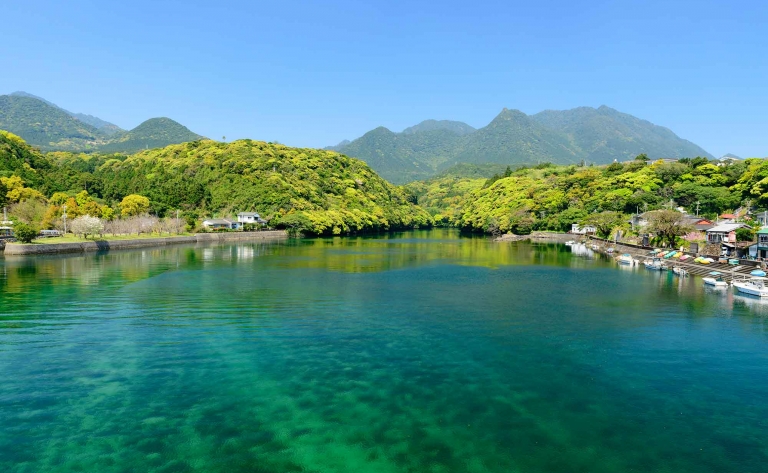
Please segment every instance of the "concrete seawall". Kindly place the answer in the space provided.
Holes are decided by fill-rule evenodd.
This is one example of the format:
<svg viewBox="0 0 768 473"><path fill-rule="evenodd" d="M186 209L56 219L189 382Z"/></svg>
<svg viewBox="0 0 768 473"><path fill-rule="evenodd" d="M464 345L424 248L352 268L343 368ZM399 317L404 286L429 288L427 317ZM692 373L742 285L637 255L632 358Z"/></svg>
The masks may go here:
<svg viewBox="0 0 768 473"><path fill-rule="evenodd" d="M280 230L274 231L246 232L237 233L199 234L191 236L185 236L161 238L153 238L126 240L115 240L111 241L99 240L77 243L27 244L7 244L3 252L6 255L31 255L77 253L104 251L150 247L156 247L176 244L239 241L278 240L288 238L287 232Z"/></svg>

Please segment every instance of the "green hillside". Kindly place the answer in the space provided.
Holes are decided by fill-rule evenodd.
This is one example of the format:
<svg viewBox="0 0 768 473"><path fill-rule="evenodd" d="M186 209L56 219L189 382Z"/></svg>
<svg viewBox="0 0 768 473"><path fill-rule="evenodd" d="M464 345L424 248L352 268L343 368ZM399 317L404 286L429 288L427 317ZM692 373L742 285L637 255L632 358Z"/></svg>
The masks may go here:
<svg viewBox="0 0 768 473"><path fill-rule="evenodd" d="M516 110L504 110L487 126L476 130L460 122L428 120L401 133L394 133L384 128L379 128L348 144L335 148L342 153L362 159L392 182L403 183L432 176L453 165L461 163L495 163L503 165L535 164L545 162L564 164L589 163L606 164L615 160L626 161L643 152L651 158L712 157L707 152L689 141L680 138L668 129L603 106L598 109L586 107L563 111L547 111L530 116Z"/></svg>
<svg viewBox="0 0 768 473"><path fill-rule="evenodd" d="M154 118L144 122L132 130L124 131L115 125L90 115L69 112L43 99L24 92L15 92L15 94L0 96L0 129L5 129L21 137L28 143L46 151L53 150L98 152L109 153L130 153L149 148L154 148L201 139L203 137L191 131L182 125L168 118Z"/></svg>
<svg viewBox="0 0 768 473"><path fill-rule="evenodd" d="M116 133L123 131L120 127L97 117L91 115L80 113L74 113L62 108L55 104L41 97L21 91L11 93L10 96L34 98L41 101L51 106L59 109L82 122L92 126L101 132L104 136L110 136Z"/></svg>
<svg viewBox="0 0 768 473"><path fill-rule="evenodd" d="M214 215L228 215L242 211L257 211L274 226L292 228L315 234L332 235L352 232L403 229L431 225L432 220L428 213L415 205L410 194L380 178L363 162L334 152L297 148L248 140L225 143L203 140L141 152L132 156L56 152L43 155L16 136L3 132L0 136L0 176L20 175L27 186L36 188L49 197L56 192L66 192L72 195L84 189L92 196L112 206L129 194L139 194L150 198L152 211L161 215L180 208L186 216L199 218Z"/></svg>
<svg viewBox="0 0 768 473"><path fill-rule="evenodd" d="M100 152L112 152L131 153L146 149L158 148L174 144L198 140L202 139L202 136L192 132L187 128L172 119L162 117L147 120L132 130L117 134L107 143L99 147Z"/></svg>
<svg viewBox="0 0 768 473"><path fill-rule="evenodd" d="M605 163L615 160L624 161L643 153L654 159L662 157L673 158L701 156L711 158L710 154L695 144L677 137L672 131L602 105L597 109L585 107L562 111L546 111L530 116L533 120L555 131L566 135L573 148L580 151L580 155L590 162Z"/></svg>
<svg viewBox="0 0 768 473"><path fill-rule="evenodd" d="M96 128L73 117L61 109L34 98L19 96L2 95L0 99L0 129L7 130L23 138L29 143L45 150L56 149L88 150L95 149L97 145L103 142L103 137Z"/></svg>

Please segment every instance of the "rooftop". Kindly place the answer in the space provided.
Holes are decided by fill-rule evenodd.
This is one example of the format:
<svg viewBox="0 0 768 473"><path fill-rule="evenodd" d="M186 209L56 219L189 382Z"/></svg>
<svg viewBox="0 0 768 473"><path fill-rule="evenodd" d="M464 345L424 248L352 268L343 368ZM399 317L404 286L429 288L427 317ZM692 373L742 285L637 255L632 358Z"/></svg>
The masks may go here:
<svg viewBox="0 0 768 473"><path fill-rule="evenodd" d="M707 230L707 232L730 232L735 230L739 228L744 228L748 227L747 225L738 223L729 223L717 225Z"/></svg>

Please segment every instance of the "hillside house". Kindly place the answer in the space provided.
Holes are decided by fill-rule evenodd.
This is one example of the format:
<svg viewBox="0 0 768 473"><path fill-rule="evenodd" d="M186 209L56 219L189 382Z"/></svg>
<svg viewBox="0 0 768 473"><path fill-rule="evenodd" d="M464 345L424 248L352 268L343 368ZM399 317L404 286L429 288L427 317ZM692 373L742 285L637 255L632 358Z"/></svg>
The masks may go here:
<svg viewBox="0 0 768 473"><path fill-rule="evenodd" d="M749 228L748 225L736 223L727 223L714 226L706 231L707 242L711 244L722 243L736 243L736 230L740 228Z"/></svg>
<svg viewBox="0 0 768 473"><path fill-rule="evenodd" d="M596 227L588 225L582 226L576 224L572 224L572 227L570 233L580 235L594 235L596 232Z"/></svg>
<svg viewBox="0 0 768 473"><path fill-rule="evenodd" d="M208 229L216 230L219 229L237 229L241 226L235 221L227 219L207 219L203 221L203 226Z"/></svg>
<svg viewBox="0 0 768 473"><path fill-rule="evenodd" d="M243 224L256 224L263 225L267 223L265 220L263 220L257 212L241 212L237 214L238 223Z"/></svg>
<svg viewBox="0 0 768 473"><path fill-rule="evenodd" d="M763 228L757 232L756 256L760 258L768 258L768 228Z"/></svg>

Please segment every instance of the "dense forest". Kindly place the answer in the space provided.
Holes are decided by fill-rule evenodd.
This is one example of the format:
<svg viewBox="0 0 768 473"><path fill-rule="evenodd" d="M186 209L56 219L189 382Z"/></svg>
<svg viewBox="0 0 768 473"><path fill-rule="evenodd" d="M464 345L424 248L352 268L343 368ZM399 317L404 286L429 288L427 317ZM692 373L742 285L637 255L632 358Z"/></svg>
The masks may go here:
<svg viewBox="0 0 768 473"><path fill-rule="evenodd" d="M287 227L313 234L336 234L429 226L433 222L428 213L415 205L407 192L384 181L363 162L334 152L286 147L281 145L247 140L224 143L204 140L145 151L131 156L57 152L42 154L11 133L0 131L0 185L4 185L6 203L14 204L15 214L23 214L30 223L39 226L55 225L57 207L71 199L67 210L88 205L103 218L120 216L125 198L136 195L149 198L148 211L160 217L178 209L192 223L208 216L226 216L242 211L257 211L275 227Z"/></svg>
<svg viewBox="0 0 768 473"><path fill-rule="evenodd" d="M602 212L628 214L669 207L682 207L694 214L698 206L700 215L714 218L719 214L748 204L755 209L768 208L768 161L760 159L717 162L700 157L669 162L660 161L650 162L642 155L635 160L603 166L558 166L547 163L530 167L522 166L485 179L475 176L443 175L427 181L412 183L406 186L435 218L438 224L456 226L469 231L528 233L535 230L568 231L573 223L583 222L591 215Z"/></svg>

